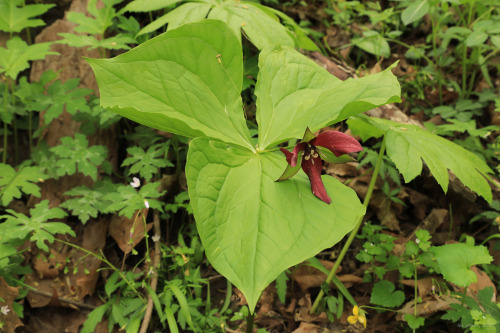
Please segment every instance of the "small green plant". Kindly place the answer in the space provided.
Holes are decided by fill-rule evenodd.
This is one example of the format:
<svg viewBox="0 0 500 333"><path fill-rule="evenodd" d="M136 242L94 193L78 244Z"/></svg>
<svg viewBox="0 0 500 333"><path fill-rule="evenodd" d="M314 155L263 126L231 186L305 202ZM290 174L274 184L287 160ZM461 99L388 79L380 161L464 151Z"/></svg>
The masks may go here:
<svg viewBox="0 0 500 333"><path fill-rule="evenodd" d="M133 30L137 23L134 19L130 20L123 17L112 7L124 1L122 0L103 0L104 8L97 8L97 0L90 0L87 6L87 10L94 17L87 17L84 13L76 12L69 12L67 15L68 20L78 25L74 30L83 34L63 33L58 33L63 39L56 42L69 45L75 47L87 47L90 49L98 48L101 57L105 57L104 50L107 49L117 50L122 49L130 49L129 45L137 42L130 34L118 34L112 37L107 37L106 34L110 28L117 25L120 20L120 27Z"/></svg>
<svg viewBox="0 0 500 333"><path fill-rule="evenodd" d="M75 235L74 231L66 224L59 222L47 222L50 220L66 217L66 213L60 208L48 208L48 200L43 200L30 210L30 217L10 209L5 210L8 214L0 216L0 219L3 220L0 237L0 242L4 244L12 240L24 240L28 239L36 243L37 247L42 250L48 252L49 248L45 242L53 243L55 239L54 235L58 233L65 234Z"/></svg>
<svg viewBox="0 0 500 333"><path fill-rule="evenodd" d="M21 166L17 171L9 165L7 164L0 163L0 198L3 206L7 206L14 198L18 199L21 198L22 193L29 195L33 195L40 198L40 188L35 184L42 181L48 177L37 167Z"/></svg>

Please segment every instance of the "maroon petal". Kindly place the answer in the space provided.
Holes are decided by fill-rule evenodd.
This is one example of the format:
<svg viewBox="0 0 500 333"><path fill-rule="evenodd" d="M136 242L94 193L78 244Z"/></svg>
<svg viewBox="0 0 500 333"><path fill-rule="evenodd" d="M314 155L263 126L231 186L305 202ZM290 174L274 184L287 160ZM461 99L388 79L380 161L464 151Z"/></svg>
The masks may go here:
<svg viewBox="0 0 500 333"><path fill-rule="evenodd" d="M309 142L316 146L320 146L324 147L328 149L338 157L345 154L353 152L357 152L363 150L362 146L360 144L357 140L350 136L344 133L336 131L327 131L320 134L314 139Z"/></svg>
<svg viewBox="0 0 500 333"><path fill-rule="evenodd" d="M304 157L302 160L302 168L309 178L311 185L312 193L321 200L330 205L331 199L327 193L321 178L322 166L322 162L320 157L316 157L318 158L314 158L306 160Z"/></svg>
<svg viewBox="0 0 500 333"><path fill-rule="evenodd" d="M280 148L280 150L286 157L286 161L287 159L288 164L290 164L293 156L293 154L286 149L284 148Z"/></svg>
<svg viewBox="0 0 500 333"><path fill-rule="evenodd" d="M285 154L287 161L291 167L295 167L297 164L297 162L300 151L304 150L306 143L300 143L296 145L291 153L285 149L284 148L280 148L281 151Z"/></svg>

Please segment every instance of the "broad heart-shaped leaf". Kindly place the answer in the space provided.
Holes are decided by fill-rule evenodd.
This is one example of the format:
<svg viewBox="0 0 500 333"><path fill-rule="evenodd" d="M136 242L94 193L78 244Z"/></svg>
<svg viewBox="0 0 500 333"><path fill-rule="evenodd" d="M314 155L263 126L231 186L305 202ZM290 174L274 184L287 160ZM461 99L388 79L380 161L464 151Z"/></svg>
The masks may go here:
<svg viewBox="0 0 500 333"><path fill-rule="evenodd" d="M257 121L259 125L259 149L263 150L267 148L288 140L301 137L306 127L310 128L313 132L323 127L384 104L400 101L400 87L396 77L392 74L389 68L382 72L357 79L349 79L345 81L341 81L313 62L293 49L285 47L280 47L273 49L267 49L261 52L259 59L259 74L255 91L257 97Z"/></svg>
<svg viewBox="0 0 500 333"><path fill-rule="evenodd" d="M384 119L372 118L360 115L347 121L354 134L358 134L358 129L365 130L370 126L377 128L369 132L376 136L384 132L386 136L386 148L387 154L395 164L397 168L404 178L405 182L409 182L422 173L422 159L426 162L433 176L446 193L449 181L448 169L454 173L462 182L466 186L477 193L490 203L492 199L491 189L485 177L489 173L494 173L484 161L474 154L460 146L431 132L414 125L403 124Z"/></svg>
<svg viewBox="0 0 500 333"><path fill-rule="evenodd" d="M275 182L284 170L287 163L284 157L278 152L257 153L205 138L197 138L191 142L187 158L186 171L190 199L198 230L208 258L213 267L226 277L243 292L252 313L262 291L285 269L315 255L320 251L337 243L353 228L359 218L365 211L355 192L330 176L322 176L323 181L332 201L330 206L312 195L310 183L305 174L301 172L293 178L282 182Z"/></svg>
<svg viewBox="0 0 500 333"><path fill-rule="evenodd" d="M163 34L150 40L130 51L111 59L87 59L95 73L101 93L101 105L110 109L123 116L150 127L189 137L207 136L254 150L244 116L240 94L242 88L243 72L241 48L235 36L223 22L211 20L205 20L198 23L189 24Z"/></svg>
<svg viewBox="0 0 500 333"><path fill-rule="evenodd" d="M465 287L477 281L477 276L471 269L472 266L482 264L488 264L493 260L487 248L483 246L473 246L461 243L459 244L448 244L441 246L430 248L435 257L439 265L441 272L445 279L460 286Z"/></svg>

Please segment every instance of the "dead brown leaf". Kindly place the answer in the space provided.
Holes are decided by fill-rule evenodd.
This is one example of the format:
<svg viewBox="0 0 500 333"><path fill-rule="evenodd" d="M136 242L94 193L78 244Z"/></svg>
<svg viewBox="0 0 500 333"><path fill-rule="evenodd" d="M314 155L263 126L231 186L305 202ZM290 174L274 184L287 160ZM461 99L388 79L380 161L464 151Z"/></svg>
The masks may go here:
<svg viewBox="0 0 500 333"><path fill-rule="evenodd" d="M3 331L9 333L14 332L16 328L23 325L16 313L13 309L13 303L19 294L19 287L12 287L8 285L4 278L0 276L0 308L2 312L0 312L0 317L3 323L4 321Z"/></svg>
<svg viewBox="0 0 500 333"><path fill-rule="evenodd" d="M109 232L118 245L122 251L126 254L130 253L135 246L144 238L145 232L144 224L141 218L137 218L137 211L132 218L128 218L124 216L112 215L111 222L109 228ZM147 231L149 231L154 224L150 223L146 225ZM147 209L143 209L142 214L147 217Z"/></svg>
<svg viewBox="0 0 500 333"><path fill-rule="evenodd" d="M427 230L431 235L435 234L437 229L448 219L449 219L448 214L448 210L446 209L434 208L436 209L432 209L430 214L426 217L422 224L422 229Z"/></svg>
<svg viewBox="0 0 500 333"><path fill-rule="evenodd" d="M313 324L312 323L302 322L298 328L291 333L320 333L324 332L323 330L320 326Z"/></svg>
<svg viewBox="0 0 500 333"><path fill-rule="evenodd" d="M433 289L434 283L436 281L443 281L443 279L437 276L433 276L435 277L431 277L419 278L417 281L417 287L418 293L420 298L423 299L430 294L430 293ZM415 280L401 280L400 282L409 287L414 288L415 284Z"/></svg>
<svg viewBox="0 0 500 333"><path fill-rule="evenodd" d="M298 284L302 291L305 292L310 288L315 287L319 287L324 282L326 278L326 274L315 268L311 266L306 264L301 264L294 272L293 277L294 281ZM320 260L321 264L328 270L329 270L333 267L334 263L330 261Z"/></svg>
<svg viewBox="0 0 500 333"><path fill-rule="evenodd" d="M477 282L473 283L468 287L467 291L469 292L476 293L481 290L490 286L493 290L492 302L496 302L496 296L497 292L495 284L491 281L490 277L476 266L472 266L471 269L475 273L477 278Z"/></svg>

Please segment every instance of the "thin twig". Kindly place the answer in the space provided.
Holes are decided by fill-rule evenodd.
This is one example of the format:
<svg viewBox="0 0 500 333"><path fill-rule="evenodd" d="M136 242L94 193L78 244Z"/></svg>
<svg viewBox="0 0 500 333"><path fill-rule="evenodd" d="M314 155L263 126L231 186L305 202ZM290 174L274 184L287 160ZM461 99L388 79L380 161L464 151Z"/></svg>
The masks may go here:
<svg viewBox="0 0 500 333"><path fill-rule="evenodd" d="M155 246L155 254L153 258L152 266L154 269L151 280L150 285L152 292L156 292L157 284L158 280L158 276L157 272L160 267L161 257L161 253L160 244L159 240L154 242ZM145 314L139 333L146 333L151 319L152 313L154 306L153 300L149 292L147 306ZM161 235L160 231L160 226L159 217L158 213L155 213L153 222L154 224L154 235Z"/></svg>
<svg viewBox="0 0 500 333"><path fill-rule="evenodd" d="M91 310L95 309L98 306L95 306L83 303L78 301L65 298L61 297L58 297L57 300L58 301L62 303L70 304L76 306L80 308L83 308ZM53 294L43 291L37 289L31 286L29 287L31 287L29 291L36 294L44 296L49 298L53 298Z"/></svg>

